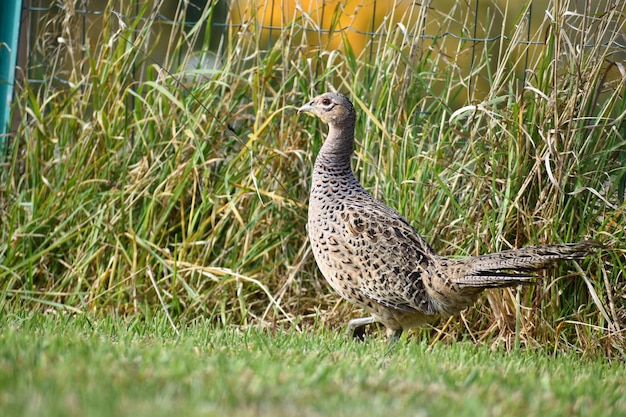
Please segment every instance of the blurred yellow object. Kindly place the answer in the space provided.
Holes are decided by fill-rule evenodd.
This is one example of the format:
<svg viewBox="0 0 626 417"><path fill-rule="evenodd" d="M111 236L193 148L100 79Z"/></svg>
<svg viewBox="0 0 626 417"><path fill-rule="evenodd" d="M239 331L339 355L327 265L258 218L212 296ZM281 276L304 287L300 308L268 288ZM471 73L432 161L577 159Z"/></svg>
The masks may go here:
<svg viewBox="0 0 626 417"><path fill-rule="evenodd" d="M372 33L378 31L383 23L404 20L404 14L414 2L407 0L388 1L372 0L259 0L255 2L244 0L237 0L231 9L231 22L235 25L246 25L252 23L256 24L256 29L261 31L260 36L261 42L273 42L286 29L291 28L294 23L305 29L308 46L322 48L328 50L344 49L344 36L357 56L363 51L372 37Z"/></svg>

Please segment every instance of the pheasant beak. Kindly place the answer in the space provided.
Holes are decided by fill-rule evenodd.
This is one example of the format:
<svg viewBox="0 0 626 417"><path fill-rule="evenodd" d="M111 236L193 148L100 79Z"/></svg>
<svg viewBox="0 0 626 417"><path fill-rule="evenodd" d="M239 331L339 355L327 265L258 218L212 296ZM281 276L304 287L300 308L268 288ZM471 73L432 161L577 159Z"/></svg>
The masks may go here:
<svg viewBox="0 0 626 417"><path fill-rule="evenodd" d="M312 113L316 115L318 114L317 111L316 107L312 104L315 102L311 101L310 102L305 104L298 109L298 114L303 113Z"/></svg>

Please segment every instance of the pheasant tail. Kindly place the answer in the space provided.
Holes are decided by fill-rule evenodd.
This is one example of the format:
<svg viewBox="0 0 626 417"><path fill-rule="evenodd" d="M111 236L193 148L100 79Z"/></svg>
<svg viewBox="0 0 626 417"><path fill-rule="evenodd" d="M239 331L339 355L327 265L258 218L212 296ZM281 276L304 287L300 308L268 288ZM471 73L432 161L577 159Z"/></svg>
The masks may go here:
<svg viewBox="0 0 626 417"><path fill-rule="evenodd" d="M518 249L483 255L467 259L468 271L454 282L460 287L490 288L505 287L516 285L533 284L536 276L533 272L547 267L561 260L570 260L583 258L588 255L594 250L601 247L600 243L590 240L577 243L539 246Z"/></svg>

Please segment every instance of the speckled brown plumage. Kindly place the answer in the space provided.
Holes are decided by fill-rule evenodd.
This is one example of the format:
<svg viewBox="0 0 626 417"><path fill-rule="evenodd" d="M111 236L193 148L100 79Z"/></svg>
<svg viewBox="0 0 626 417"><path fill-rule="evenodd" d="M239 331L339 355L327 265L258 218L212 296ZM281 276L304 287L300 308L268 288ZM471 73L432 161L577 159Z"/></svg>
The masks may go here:
<svg viewBox="0 0 626 417"><path fill-rule="evenodd" d="M485 288L506 287L532 282L535 277L530 271L543 268L556 261L584 257L597 245L588 241L574 244L541 246L508 251L463 259L452 259L439 256L408 222L398 212L375 199L359 184L352 171L350 162L354 145L355 113L353 105L345 96L337 93L326 93L315 98L301 107L298 112L308 112L318 117L329 125L328 135L315 161L308 213L308 232L314 256L323 275L333 288L344 298L368 311L372 317L352 320L350 326L356 336L364 325L374 322L384 323L393 339L399 337L402 331L433 321L437 317L454 315L472 304Z"/></svg>

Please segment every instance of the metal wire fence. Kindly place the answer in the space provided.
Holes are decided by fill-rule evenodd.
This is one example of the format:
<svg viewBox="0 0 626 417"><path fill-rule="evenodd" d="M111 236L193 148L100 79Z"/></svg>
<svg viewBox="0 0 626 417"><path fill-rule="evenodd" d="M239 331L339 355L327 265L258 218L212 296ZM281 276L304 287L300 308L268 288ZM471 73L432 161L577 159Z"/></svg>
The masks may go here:
<svg viewBox="0 0 626 417"><path fill-rule="evenodd" d="M377 61L382 47L399 49L407 55L409 66L421 60L431 59L432 73L445 72L452 68L463 91L457 95L455 107L480 100L490 88L489 73L504 65L516 74L520 86L525 86L531 60L544 46L547 32L556 30L567 33L566 41L573 50L590 49L599 46L610 49L616 66L624 71L626 56L626 2L618 0L584 1L529 0L525 1L503 0L426 0L420 3L412 0L254 0L195 0L191 1L169 0L134 1L112 0L24 0L23 5L16 82L43 88L69 86L78 79L85 66L84 56L107 43L126 43L123 48L136 49L135 53L144 57L136 60L135 80L141 81L152 66L162 67L182 80L191 79L187 76L218 69L235 50L245 49L238 59L245 62L279 47L310 58L334 52L351 55L366 67L365 83L381 75L367 65ZM131 28L130 36L113 39L123 28ZM13 112L12 133L20 116ZM613 19L607 24L604 20L610 11ZM0 149L6 149L5 134Z"/></svg>
<svg viewBox="0 0 626 417"><path fill-rule="evenodd" d="M57 86L68 85L85 64L82 58L100 45L116 42L145 58L137 60L136 79L142 80L151 67L160 66L184 80L190 74L217 69L230 58L227 54L246 46L239 58L244 62L259 54L266 54L277 48L285 48L315 58L332 52L352 55L366 66L377 60L382 47L401 50L410 66L417 54L434 61L432 72L447 66L454 69L464 92L459 96L457 106L480 99L479 92L489 90L489 78L485 75L502 65L515 72L523 87L529 70L529 60L545 47L545 38L550 30L568 32L567 40L579 49L601 46L611 49L616 62L624 61L626 54L626 37L624 33L625 2L605 0L596 2L536 0L520 2L508 0L448 0L417 2L406 0L350 0L343 2L332 0L182 1L174 0L155 0L148 2L112 0L24 0L17 78L32 85ZM617 10L617 18L599 30L599 23L608 10ZM122 28L130 28L130 36L114 39ZM379 75L373 70L365 79L370 80ZM428 58L428 54L436 54L436 59ZM504 49L514 52L504 56Z"/></svg>
<svg viewBox="0 0 626 417"><path fill-rule="evenodd" d="M207 45L190 45L191 49L205 47L205 51L217 56L221 54L229 36L249 36L252 30L265 42L257 42L256 47L260 52L269 50L286 31L306 34L307 43L316 47L342 50L348 45L364 60L376 59L376 40L390 40L393 33L403 32L407 39L416 39L438 47L443 51L469 53L469 59L464 70L473 74L476 69L472 67L479 47L497 47L503 42L512 40L514 30L523 32L522 36L515 36L514 41L521 46L543 46L540 34L545 28L546 17L553 20L560 14L571 21L582 19L589 20L586 30L591 30L595 19L609 8L626 8L617 1L580 2L576 1L551 3L547 0L521 1L499 0L479 0L468 2L458 0L418 3L410 1L362 0L341 2L333 1L298 0L218 1L199 0L188 2L165 0L146 2L131 2L99 0L67 0L52 2L45 0L25 0L21 37L20 65L30 83L45 83L52 64L42 49L60 47L63 43L86 46L96 40L106 15L115 13L121 24L137 26L149 22L152 26L152 41L144 45L155 61L164 60L172 36L188 36L188 31L200 28L210 33L211 42ZM57 28L53 22L61 15L74 19L73 33L56 33ZM623 35L609 41L616 50L626 51L626 39ZM591 47L604 40L588 37L581 46ZM579 24L565 23L572 28L580 28ZM616 23L615 30L624 30Z"/></svg>

